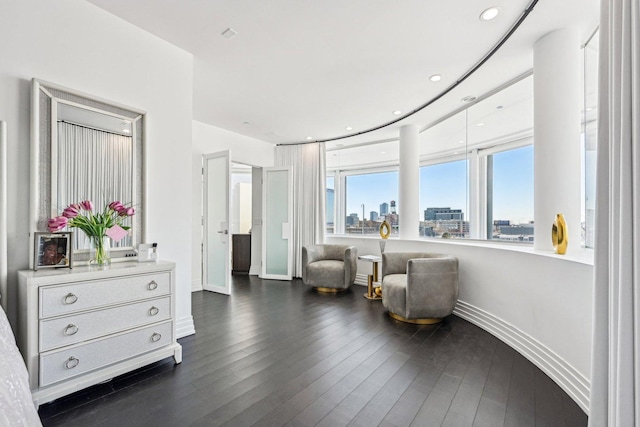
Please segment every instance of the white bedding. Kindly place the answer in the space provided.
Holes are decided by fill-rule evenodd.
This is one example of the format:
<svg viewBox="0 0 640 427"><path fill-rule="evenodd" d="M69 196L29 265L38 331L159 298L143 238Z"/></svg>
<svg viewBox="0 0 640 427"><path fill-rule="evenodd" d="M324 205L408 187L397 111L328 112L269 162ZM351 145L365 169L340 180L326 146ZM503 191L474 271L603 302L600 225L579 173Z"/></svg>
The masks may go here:
<svg viewBox="0 0 640 427"><path fill-rule="evenodd" d="M4 311L0 307L0 426L41 426L40 420L32 400L28 379L28 374L23 360L16 345L15 339Z"/></svg>

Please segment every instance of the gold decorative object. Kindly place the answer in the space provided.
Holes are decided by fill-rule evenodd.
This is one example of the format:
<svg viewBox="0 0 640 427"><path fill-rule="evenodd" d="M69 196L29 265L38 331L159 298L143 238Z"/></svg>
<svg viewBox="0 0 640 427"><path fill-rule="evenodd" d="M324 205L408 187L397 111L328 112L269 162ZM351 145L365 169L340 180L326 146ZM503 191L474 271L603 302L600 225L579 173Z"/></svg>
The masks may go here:
<svg viewBox="0 0 640 427"><path fill-rule="evenodd" d="M568 241L567 226L564 217L561 213L558 213L552 227L552 241L556 254L565 254L567 249Z"/></svg>
<svg viewBox="0 0 640 427"><path fill-rule="evenodd" d="M390 223L386 220L384 220L381 224L379 229L380 237L387 240L391 233L391 227Z"/></svg>

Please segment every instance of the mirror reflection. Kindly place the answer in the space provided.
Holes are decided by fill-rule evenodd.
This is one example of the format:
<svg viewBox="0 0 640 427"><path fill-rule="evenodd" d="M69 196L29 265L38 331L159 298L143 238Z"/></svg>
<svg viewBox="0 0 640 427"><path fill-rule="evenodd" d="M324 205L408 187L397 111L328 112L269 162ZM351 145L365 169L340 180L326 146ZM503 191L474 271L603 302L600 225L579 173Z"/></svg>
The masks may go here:
<svg viewBox="0 0 640 427"><path fill-rule="evenodd" d="M52 199L56 202L53 210L59 212L70 204L85 200L91 200L98 211L112 201L120 201L127 206L133 198L133 167L134 145L131 127L131 121L124 118L90 110L67 104L59 103L57 125L56 169L52 183ZM85 249L89 247L88 239L84 233L75 233L76 248ZM121 240L112 243L112 247L132 247L132 236L128 235ZM127 217L122 225L131 227L132 217Z"/></svg>
<svg viewBox="0 0 640 427"><path fill-rule="evenodd" d="M32 217L34 222L33 231L45 231L47 219L60 215L65 207L86 200L91 200L96 210L102 210L109 202L117 201L135 208L136 215L126 218L122 225L130 228L128 233L122 240L111 242L112 258L122 258L131 254L131 249L142 241L144 209L141 204L143 184L143 112L118 105L48 83L33 80L34 97L33 124L38 127L34 134L32 163L35 186L32 192ZM74 250L80 255L75 259L83 261L89 247L89 238L80 230L74 229Z"/></svg>

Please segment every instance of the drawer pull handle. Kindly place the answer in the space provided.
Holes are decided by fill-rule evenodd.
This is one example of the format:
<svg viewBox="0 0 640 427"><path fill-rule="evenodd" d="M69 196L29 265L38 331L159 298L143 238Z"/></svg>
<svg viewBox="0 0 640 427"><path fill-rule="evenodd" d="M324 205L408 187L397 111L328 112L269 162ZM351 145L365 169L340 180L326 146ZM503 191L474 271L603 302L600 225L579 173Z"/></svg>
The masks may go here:
<svg viewBox="0 0 640 427"><path fill-rule="evenodd" d="M78 298L75 294L71 293L68 293L64 298L64 303L67 304L71 304L75 303L78 299Z"/></svg>
<svg viewBox="0 0 640 427"><path fill-rule="evenodd" d="M72 356L65 362L65 367L68 369L72 369L79 365L79 359L76 358Z"/></svg>
<svg viewBox="0 0 640 427"><path fill-rule="evenodd" d="M157 281L156 283L153 279L152 281L148 283L148 289L151 290L155 290L158 286Z"/></svg>
<svg viewBox="0 0 640 427"><path fill-rule="evenodd" d="M70 336L76 334L79 330L79 329L76 325L72 324L69 324L64 330L64 334L68 336Z"/></svg>
<svg viewBox="0 0 640 427"><path fill-rule="evenodd" d="M162 337L162 335L161 334L156 332L155 334L154 332L151 338L152 341L155 342L159 341Z"/></svg>
<svg viewBox="0 0 640 427"><path fill-rule="evenodd" d="M149 314L150 316L154 316L158 314L159 312L159 308L152 306L149 310Z"/></svg>

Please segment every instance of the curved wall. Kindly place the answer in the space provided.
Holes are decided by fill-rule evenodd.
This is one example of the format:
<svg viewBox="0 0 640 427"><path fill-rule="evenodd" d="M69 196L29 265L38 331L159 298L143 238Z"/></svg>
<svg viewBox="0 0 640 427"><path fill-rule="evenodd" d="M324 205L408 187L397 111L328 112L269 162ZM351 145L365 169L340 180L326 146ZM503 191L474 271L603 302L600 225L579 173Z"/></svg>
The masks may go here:
<svg viewBox="0 0 640 427"><path fill-rule="evenodd" d="M519 351L559 384L584 410L588 411L591 352L593 266L589 259L593 255L585 252L586 261L542 252L534 252L532 248L480 242L440 241L435 240L415 241L389 239L385 251L430 251L450 254L459 258L459 272L460 294L455 314L485 329ZM327 236L327 243L351 244L358 247L358 254L380 254L378 238ZM359 283L365 283L372 264L358 261Z"/></svg>

